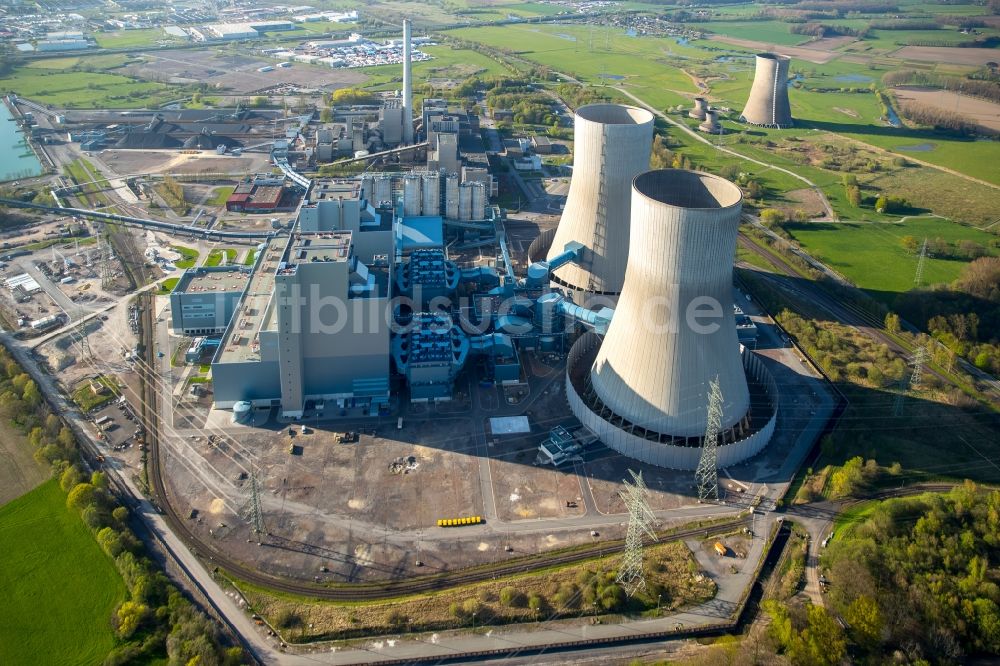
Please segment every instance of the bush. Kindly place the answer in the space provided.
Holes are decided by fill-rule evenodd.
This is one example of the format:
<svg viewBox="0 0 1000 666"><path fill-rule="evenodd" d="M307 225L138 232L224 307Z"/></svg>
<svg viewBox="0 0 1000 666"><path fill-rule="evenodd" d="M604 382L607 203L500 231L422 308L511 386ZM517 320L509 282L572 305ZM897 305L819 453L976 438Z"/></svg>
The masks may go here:
<svg viewBox="0 0 1000 666"><path fill-rule="evenodd" d="M536 593L532 593L528 598L528 608L536 613L542 611L547 607L547 603L544 597Z"/></svg>
<svg viewBox="0 0 1000 666"><path fill-rule="evenodd" d="M302 618L297 612L291 609L283 609L275 616L274 625L282 629L290 629L302 626Z"/></svg>
<svg viewBox="0 0 1000 666"><path fill-rule="evenodd" d="M502 589L499 596L501 604L508 607L517 608L524 608L527 604L528 600L525 594L514 588L509 586Z"/></svg>
<svg viewBox="0 0 1000 666"><path fill-rule="evenodd" d="M576 609L579 605L579 591L577 587L571 583L562 583L559 587L554 597L554 600L558 607L565 609Z"/></svg>

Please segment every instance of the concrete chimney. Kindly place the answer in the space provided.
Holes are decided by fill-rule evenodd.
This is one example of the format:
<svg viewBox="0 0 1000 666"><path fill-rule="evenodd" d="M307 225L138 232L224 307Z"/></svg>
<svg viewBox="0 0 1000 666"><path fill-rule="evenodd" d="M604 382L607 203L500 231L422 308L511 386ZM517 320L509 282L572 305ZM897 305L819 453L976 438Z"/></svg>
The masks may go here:
<svg viewBox="0 0 1000 666"><path fill-rule="evenodd" d="M414 143L413 130L413 115L411 58L411 23L409 19L404 19L403 24L403 121L402 141L404 145L410 145Z"/></svg>

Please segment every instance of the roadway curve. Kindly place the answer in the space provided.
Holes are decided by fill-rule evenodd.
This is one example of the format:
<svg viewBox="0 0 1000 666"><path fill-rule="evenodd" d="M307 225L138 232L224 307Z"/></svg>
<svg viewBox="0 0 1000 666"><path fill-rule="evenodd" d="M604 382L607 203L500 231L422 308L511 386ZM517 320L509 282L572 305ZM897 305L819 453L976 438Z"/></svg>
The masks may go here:
<svg viewBox="0 0 1000 666"><path fill-rule="evenodd" d="M731 149L714 144L705 137L684 124L674 120L648 104L632 93L619 87L611 88L628 97L636 103L667 122L683 131L692 138L721 152L788 175L802 182L816 193L820 198L826 211L828 219L834 221L838 220L835 212L820 187L807 178L788 169L771 164L739 153ZM610 87L612 86L598 86L602 87Z"/></svg>

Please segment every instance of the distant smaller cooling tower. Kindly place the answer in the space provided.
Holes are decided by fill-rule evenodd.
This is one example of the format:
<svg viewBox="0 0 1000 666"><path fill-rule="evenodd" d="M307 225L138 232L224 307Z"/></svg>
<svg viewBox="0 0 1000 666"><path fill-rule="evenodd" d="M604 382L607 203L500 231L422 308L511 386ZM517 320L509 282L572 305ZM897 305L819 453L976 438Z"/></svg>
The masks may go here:
<svg viewBox="0 0 1000 666"><path fill-rule="evenodd" d="M793 122L787 93L790 58L772 53L763 53L756 56L756 67L754 79L749 98L740 119L754 125L773 128L786 128L792 126Z"/></svg>
<svg viewBox="0 0 1000 666"><path fill-rule="evenodd" d="M702 97L696 97L694 100L695 105L689 112L689 117L701 120L705 120L709 105L706 99Z"/></svg>
<svg viewBox="0 0 1000 666"><path fill-rule="evenodd" d="M701 131L709 133L719 133L722 129L721 125L718 120L718 110L709 108L705 113L705 117L702 123L699 124L698 129Z"/></svg>

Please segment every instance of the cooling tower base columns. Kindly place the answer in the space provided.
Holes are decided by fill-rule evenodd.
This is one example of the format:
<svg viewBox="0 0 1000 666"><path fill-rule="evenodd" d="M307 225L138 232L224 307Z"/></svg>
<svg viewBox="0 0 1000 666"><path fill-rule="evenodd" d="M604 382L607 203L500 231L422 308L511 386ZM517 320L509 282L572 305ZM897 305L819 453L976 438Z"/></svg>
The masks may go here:
<svg viewBox="0 0 1000 666"><path fill-rule="evenodd" d="M594 333L587 333L574 344L567 359L566 391L571 410L578 420L596 434L606 446L628 457L660 467L692 471L697 468L701 452L701 438L674 437L665 433L654 433L631 424L604 405L591 389L589 379L590 371L602 340ZM764 449L773 435L777 419L778 391L776 383L759 358L749 350L744 350L742 358L750 395L751 409L742 421L741 433L731 428L725 441L718 446L718 468L724 468L744 462Z"/></svg>

